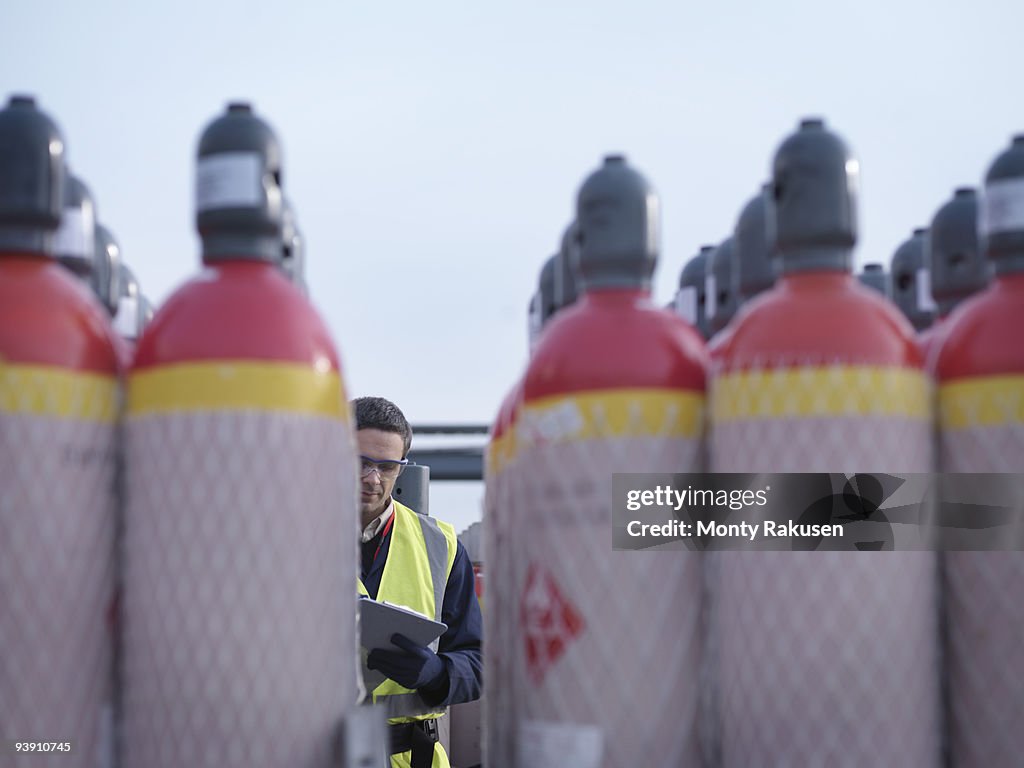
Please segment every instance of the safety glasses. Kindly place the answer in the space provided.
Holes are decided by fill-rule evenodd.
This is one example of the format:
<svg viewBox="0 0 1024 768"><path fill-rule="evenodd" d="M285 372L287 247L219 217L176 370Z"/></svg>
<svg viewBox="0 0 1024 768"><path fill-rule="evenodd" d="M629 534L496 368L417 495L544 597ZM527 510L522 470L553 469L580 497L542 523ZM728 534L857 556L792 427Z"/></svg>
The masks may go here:
<svg viewBox="0 0 1024 768"><path fill-rule="evenodd" d="M376 471L381 479L392 479L398 477L408 463L408 459L396 460L377 460L366 456L360 455L361 465L360 476L364 477L375 471Z"/></svg>

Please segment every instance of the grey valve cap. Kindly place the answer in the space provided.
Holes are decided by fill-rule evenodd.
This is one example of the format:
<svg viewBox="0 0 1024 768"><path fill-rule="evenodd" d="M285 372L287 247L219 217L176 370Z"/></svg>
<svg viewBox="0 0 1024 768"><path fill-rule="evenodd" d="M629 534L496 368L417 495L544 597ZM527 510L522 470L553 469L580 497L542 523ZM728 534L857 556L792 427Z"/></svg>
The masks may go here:
<svg viewBox="0 0 1024 768"><path fill-rule="evenodd" d="M122 260L118 270L120 278L119 283L120 293L117 312L114 317L113 324L114 329L123 337L130 339L138 339L154 314L154 308L148 298L143 295L138 281L132 270Z"/></svg>
<svg viewBox="0 0 1024 768"><path fill-rule="evenodd" d="M94 240L95 250L95 262L92 274L92 287L95 293L108 312L111 317L115 316L118 310L121 291L120 281L121 277L121 254L119 245L110 230L101 224L96 224Z"/></svg>
<svg viewBox="0 0 1024 768"><path fill-rule="evenodd" d="M539 312L540 327L543 328L558 309L556 302L556 274L559 267L559 256L556 254L551 256L545 261L540 273L538 282Z"/></svg>
<svg viewBox="0 0 1024 768"><path fill-rule="evenodd" d="M697 254L685 264L680 274L679 287L675 300L675 311L694 326L705 340L710 336L707 319L706 276L706 267L708 259L715 249L713 245L704 245Z"/></svg>
<svg viewBox="0 0 1024 768"><path fill-rule="evenodd" d="M282 161L279 142L270 126L254 114L249 104L232 103L224 115L213 120L204 130L199 140L195 196L197 228L203 242L203 260L243 259L279 262L282 238L283 200L281 183Z"/></svg>
<svg viewBox="0 0 1024 768"><path fill-rule="evenodd" d="M557 312L558 308L555 303L556 281L556 274L558 267L559 255L555 254L549 257L544 263L539 275L537 289L531 298L528 309L528 338L531 349L536 344L541 332L551 317Z"/></svg>
<svg viewBox="0 0 1024 768"><path fill-rule="evenodd" d="M925 253L927 228L915 228L911 237L899 246L892 257L890 268L892 291L892 300L917 331L922 331L930 326L934 318L934 309L930 291L929 281L922 277L928 273Z"/></svg>
<svg viewBox="0 0 1024 768"><path fill-rule="evenodd" d="M890 276L886 272L883 264L877 263L869 263L864 266L863 272L858 274L858 279L861 284L876 291L888 299L891 295L890 284Z"/></svg>
<svg viewBox="0 0 1024 768"><path fill-rule="evenodd" d="M567 226L563 234L559 252L555 274L554 301L557 309L561 309L574 303L578 297L578 288L576 275L573 266L578 259L577 248L578 229L575 220Z"/></svg>
<svg viewBox="0 0 1024 768"><path fill-rule="evenodd" d="M725 328L735 314L738 308L737 294L735 289L733 268L735 256L733 238L729 236L710 254L707 264L707 297L706 301L709 331L712 336Z"/></svg>
<svg viewBox="0 0 1024 768"><path fill-rule="evenodd" d="M155 314L155 307L151 301L144 295L140 295L139 300L139 332L140 334L153 318Z"/></svg>
<svg viewBox="0 0 1024 768"><path fill-rule="evenodd" d="M133 271L122 261L119 268L120 276L120 280L119 284L121 297L138 297L141 293L138 281Z"/></svg>
<svg viewBox="0 0 1024 768"><path fill-rule="evenodd" d="M49 116L37 108L33 96L14 95L0 112L0 251L52 255L54 236L60 224L64 193L65 157L64 142L58 127Z"/></svg>
<svg viewBox="0 0 1024 768"><path fill-rule="evenodd" d="M982 252L992 261L996 274L1024 272L1024 134L1014 136L1010 147L997 156L986 174L983 202L979 215L979 227Z"/></svg>
<svg viewBox="0 0 1024 768"><path fill-rule="evenodd" d="M776 265L769 247L766 217L766 197L771 194L772 185L766 184L758 195L754 196L746 205L742 211L735 227L733 238L733 245L737 275L736 282L738 293L738 303L741 304L773 286L776 279Z"/></svg>
<svg viewBox="0 0 1024 768"><path fill-rule="evenodd" d="M972 294L984 288L990 280L991 266L979 249L978 232L978 198L973 188L961 188L956 190L953 197L939 208L932 220L929 232L925 239L925 253L929 269L931 293L941 316L946 316L961 302Z"/></svg>
<svg viewBox="0 0 1024 768"><path fill-rule="evenodd" d="M80 278L92 284L96 258L95 247L96 211L92 194L86 185L77 177L67 172L65 177L64 200L60 226L55 236L54 247L55 255L59 263Z"/></svg>
<svg viewBox="0 0 1024 768"><path fill-rule="evenodd" d="M653 188L642 175L630 167L623 156L609 155L602 166L585 180L577 196L577 274L582 291L616 288L650 289L659 250L658 198Z"/></svg>
<svg viewBox="0 0 1024 768"><path fill-rule="evenodd" d="M826 128L820 119L808 119L801 122L799 129L782 143L774 156L770 215L774 221L772 250L779 253L781 273L816 270L851 271L852 252L857 236L856 190L859 172L857 163L844 141Z"/></svg>

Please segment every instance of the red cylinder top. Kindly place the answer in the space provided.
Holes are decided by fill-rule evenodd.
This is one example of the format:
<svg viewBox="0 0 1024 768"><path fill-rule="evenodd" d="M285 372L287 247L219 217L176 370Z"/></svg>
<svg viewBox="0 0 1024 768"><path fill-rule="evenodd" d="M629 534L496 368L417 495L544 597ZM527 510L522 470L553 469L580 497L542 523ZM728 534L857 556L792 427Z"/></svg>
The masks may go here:
<svg viewBox="0 0 1024 768"><path fill-rule="evenodd" d="M672 388L705 391L708 359L704 342L690 325L674 313L654 305L648 292L633 289L595 291L584 295L573 305L564 309L551 319L534 353L523 382L523 400L530 401L553 395L591 390L634 388Z"/></svg>
<svg viewBox="0 0 1024 768"><path fill-rule="evenodd" d="M936 374L939 380L1024 373L1024 344L1020 336L1024 323L1024 274L997 275L988 288L966 300L949 319L942 347L938 355Z"/></svg>
<svg viewBox="0 0 1024 768"><path fill-rule="evenodd" d="M899 311L874 290L865 287L849 273L824 271L789 274L781 277L773 288L759 296L733 322L732 333L717 346L715 358L729 372L773 366L800 366L836 363L878 366L922 367L923 359L909 323Z"/></svg>
<svg viewBox="0 0 1024 768"><path fill-rule="evenodd" d="M33 254L4 254L0 259L0 359L16 364L51 366L82 372L116 376L120 370L120 363L116 349L116 340L105 311L87 288L51 259Z"/></svg>
<svg viewBox="0 0 1024 768"><path fill-rule="evenodd" d="M326 327L311 304L270 263L240 260L219 262L206 267L171 296L146 328L137 346L133 366L134 370L173 363L232 359L259 360L298 363L316 366L328 360L331 370L340 371L339 357Z"/></svg>

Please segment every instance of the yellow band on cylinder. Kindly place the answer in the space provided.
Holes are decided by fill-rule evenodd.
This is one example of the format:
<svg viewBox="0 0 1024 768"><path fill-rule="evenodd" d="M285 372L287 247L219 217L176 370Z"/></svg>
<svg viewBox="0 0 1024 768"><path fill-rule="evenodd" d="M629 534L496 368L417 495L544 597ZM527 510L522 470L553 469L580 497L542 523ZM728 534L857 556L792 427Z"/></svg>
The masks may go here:
<svg viewBox="0 0 1024 768"><path fill-rule="evenodd" d="M15 414L26 414L97 423L112 423L116 421L118 406L118 383L115 376L46 366L14 364L0 362L0 413Z"/></svg>
<svg viewBox="0 0 1024 768"><path fill-rule="evenodd" d="M960 429L982 426L998 426L1024 422L1024 375L999 375L956 380L939 386L939 418L941 429Z"/></svg>
<svg viewBox="0 0 1024 768"><path fill-rule="evenodd" d="M931 386L928 377L920 370L896 367L835 365L819 367L764 369L723 375L711 379L711 417L713 422L718 423L756 419L883 415L925 420L930 419L931 403Z"/></svg>
<svg viewBox="0 0 1024 768"><path fill-rule="evenodd" d="M273 362L220 361L214 362L167 365L135 372L128 379L128 413L132 416L174 411L245 410L280 411L317 415L348 420L348 409L340 376L336 370L320 371L307 365Z"/></svg>
<svg viewBox="0 0 1024 768"><path fill-rule="evenodd" d="M600 390L550 396L523 404L513 436L503 448L507 459L522 446L532 443L545 443L607 438L659 437L664 438L699 438L703 431L705 397L703 392L666 389L637 388Z"/></svg>

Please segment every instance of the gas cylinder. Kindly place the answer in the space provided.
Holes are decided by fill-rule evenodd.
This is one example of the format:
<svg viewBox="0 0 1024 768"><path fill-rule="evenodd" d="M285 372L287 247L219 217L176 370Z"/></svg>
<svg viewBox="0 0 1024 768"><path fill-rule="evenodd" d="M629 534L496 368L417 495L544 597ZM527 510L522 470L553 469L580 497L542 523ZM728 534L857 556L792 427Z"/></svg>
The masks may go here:
<svg viewBox="0 0 1024 768"><path fill-rule="evenodd" d="M864 264L863 270L858 275L858 279L861 284L876 291L887 299L891 298L890 275L886 272L883 264L875 262Z"/></svg>
<svg viewBox="0 0 1024 768"><path fill-rule="evenodd" d="M95 261L95 238L96 216L94 200L89 188L66 167L61 222L54 244L57 261L87 285L91 284Z"/></svg>
<svg viewBox="0 0 1024 768"><path fill-rule="evenodd" d="M735 256L732 237L730 236L721 242L711 253L706 264L706 313L709 332L712 338L724 330L735 314L738 307L738 298L735 281L736 276L734 266Z"/></svg>
<svg viewBox="0 0 1024 768"><path fill-rule="evenodd" d="M719 281L715 279L717 294L706 306L715 313L721 312L719 304L727 307L732 304L731 310L725 310L730 316L724 328L720 329L708 343L709 354L714 359L730 334L732 327L730 323L746 302L772 287L776 278L776 268L768 246L768 233L765 215L765 185L761 193L748 202L740 214L732 238L732 261L734 273L731 280L733 297L724 294L716 286Z"/></svg>
<svg viewBox="0 0 1024 768"><path fill-rule="evenodd" d="M450 721L450 746L448 750L451 762L456 766L481 766L483 745L483 707L486 701L485 695L481 700L464 703L450 707L448 717ZM474 571L474 589L482 611L486 608L484 601L484 575L482 545L482 522L475 522L459 533L458 538L465 548Z"/></svg>
<svg viewBox="0 0 1024 768"><path fill-rule="evenodd" d="M978 204L976 190L969 187L955 189L953 197L939 208L934 217L925 239L925 255L929 270L931 295L937 306L937 317L932 326L918 336L927 366L931 368L931 352L941 341L950 315L956 307L972 294L984 288L990 280L991 266L978 247Z"/></svg>
<svg viewBox="0 0 1024 768"><path fill-rule="evenodd" d="M527 328L528 348L532 351L535 341L539 336L541 326L540 322L541 308L539 291L535 291L531 296L527 304Z"/></svg>
<svg viewBox="0 0 1024 768"><path fill-rule="evenodd" d="M928 228L915 228L911 236L899 246L893 255L890 267L893 301L904 315L909 320L916 331L921 332L930 326L934 319L935 305L930 292L930 282L925 254L925 240Z"/></svg>
<svg viewBox="0 0 1024 768"><path fill-rule="evenodd" d="M402 470L392 489L392 498L421 515L430 516L429 500L430 478L430 466L411 462Z"/></svg>
<svg viewBox="0 0 1024 768"><path fill-rule="evenodd" d="M116 320L120 305L122 288L121 284L122 270L120 247L110 230L98 222L95 228L94 258L89 282L93 293L106 311L115 332L114 339L122 369L128 370L134 350L134 340L137 334L128 339L121 335Z"/></svg>
<svg viewBox="0 0 1024 768"><path fill-rule="evenodd" d="M507 545L509 517L505 512L507 508L507 470L515 456L515 425L521 401L522 381L520 376L503 400L492 427L486 453L485 474L485 504L483 534L484 559L487 563L488 583L505 580L506 576L498 570L506 563L495 554ZM556 311L556 286L564 247L559 254L549 257L542 267L530 309L529 347L531 355L539 342L541 334ZM503 592L492 596L489 591L484 614L484 635L488 638L484 679L501 679L507 676L506 665L510 653L502 643L504 637L490 629L495 615L501 615L509 609L502 609ZM483 697L484 712L490 709L508 710L511 689L496 686L487 688ZM495 756L494 762L500 765L510 752L512 744L504 739L505 734L495 731L487 735L490 741L484 745L485 751ZM564 281L566 295L575 286ZM492 607L493 601L498 601L498 614ZM482 589L483 581L476 581L478 589Z"/></svg>
<svg viewBox="0 0 1024 768"><path fill-rule="evenodd" d="M286 276L304 295L308 295L308 290L305 273L305 258L304 241L298 226L297 218L293 207L288 200L285 200L282 225L282 239L281 268Z"/></svg>
<svg viewBox="0 0 1024 768"><path fill-rule="evenodd" d="M781 270L778 283L738 318L715 360L711 386L710 464L713 472L929 472L932 465L929 383L910 326L887 300L859 284L850 272L857 231L856 198L858 167L845 142L813 118L784 141L774 157L770 216ZM723 766L776 765L935 765L939 757L939 695L937 677L936 555L930 552L775 552L716 552L711 559L711 642L716 650L717 704ZM892 548L893 540L909 534L899 529L879 540L850 542L850 548ZM828 475L821 475L822 497L834 494Z"/></svg>
<svg viewBox="0 0 1024 768"><path fill-rule="evenodd" d="M576 258L577 242L577 226L575 220L565 228L557 257L555 274L554 299L556 310L564 308L574 303L578 297L578 286L573 267Z"/></svg>
<svg viewBox="0 0 1024 768"><path fill-rule="evenodd" d="M207 125L198 142L195 201L197 227L202 243L203 272L172 293L140 338L129 378L127 421L122 765L126 768L331 766L340 722L356 702L357 459L340 360L327 329L310 304L277 268L282 242L281 148L273 131L246 103L236 103Z"/></svg>
<svg viewBox="0 0 1024 768"><path fill-rule="evenodd" d="M119 277L118 281L119 293L117 309L113 319L113 327L119 336L133 352L136 343L142 332L144 325L140 310L141 291L137 278L129 266L122 260L118 268Z"/></svg>
<svg viewBox="0 0 1024 768"><path fill-rule="evenodd" d="M139 317L140 331L144 329L152 320L155 314L155 307L152 301L144 294L139 294Z"/></svg>
<svg viewBox="0 0 1024 768"><path fill-rule="evenodd" d="M507 592L496 592L493 587L509 577L506 572L507 562L498 554L508 545L510 517L507 513L508 500L507 471L515 455L515 420L518 414L522 381L518 379L503 400L492 426L485 456L485 489L483 523L483 560L487 565L486 593L481 601L487 649L484 655L484 679L496 681L506 679L511 673L508 643L495 627L495 616L509 614L512 609ZM485 729L483 749L487 765L507 765L513 749L510 734L506 731ZM482 699L485 721L499 712L506 713L512 710L511 689L498 684L487 684ZM478 580L475 584L482 589L484 584Z"/></svg>
<svg viewBox="0 0 1024 768"><path fill-rule="evenodd" d="M111 231L102 224L97 223L95 230L94 249L94 261L92 275L92 285L93 291L111 318L116 317L121 293L121 259L120 246Z"/></svg>
<svg viewBox="0 0 1024 768"><path fill-rule="evenodd" d="M700 247L700 251L685 264L680 274L679 285L675 298L675 312L696 328L699 334L705 339L709 338L706 289L706 266L710 255L714 252L715 246L705 245Z"/></svg>
<svg viewBox="0 0 1024 768"><path fill-rule="evenodd" d="M1019 333L1024 324L1024 135L1018 135L988 168L979 202L979 247L994 269L990 285L967 300L950 315L935 369L939 386L940 469L945 473L1009 473L1019 476L1024 470L1024 352ZM1024 692L1019 684L1019 671L1024 668L1024 605L1020 598L1024 585L1024 558L1020 551L1003 552L948 552L945 556L945 605L948 639L946 658L951 764L967 767L1016 764L1024 752ZM1020 529L1011 547L1020 549Z"/></svg>
<svg viewBox="0 0 1024 768"><path fill-rule="evenodd" d="M502 673L488 685L510 693L486 714L487 739L509 751L487 755L488 764L516 766L585 766L692 765L699 759L697 724L700 593L699 553L610 551L611 473L615 472L697 471L700 465L707 356L701 339L689 323L650 302L651 281L659 251L657 195L647 181L620 156L610 156L581 186L576 207L578 302L552 317L527 368L515 431L515 458L506 469L505 545L486 554L498 571L488 581L489 640L509 654ZM638 590L656 590L657 598L637 600Z"/></svg>
<svg viewBox="0 0 1024 768"><path fill-rule="evenodd" d="M555 272L558 268L557 264L558 258L557 254L547 258L542 268L537 289L531 298L528 307L528 348L531 353L539 338L540 333L546 322L555 311Z"/></svg>
<svg viewBox="0 0 1024 768"><path fill-rule="evenodd" d="M45 740L54 745L53 764L108 766L112 757L113 625L117 498L115 492L119 372L108 318L89 292L55 261L55 234L61 221L64 183L64 141L55 123L27 96L14 96L0 113L0 532L0 740L3 766L37 766L48 759L37 754L15 752L14 742Z"/></svg>
<svg viewBox="0 0 1024 768"><path fill-rule="evenodd" d="M538 312L536 328L542 330L558 308L556 295L557 273L559 269L559 254L551 255L545 262L540 274L536 296Z"/></svg>
<svg viewBox="0 0 1024 768"><path fill-rule="evenodd" d="M733 235L733 244L737 274L735 281L738 293L737 305L740 306L772 287L776 280L776 264L768 245L768 234L765 213L765 196L770 190L770 185L765 185L744 207L737 221Z"/></svg>

